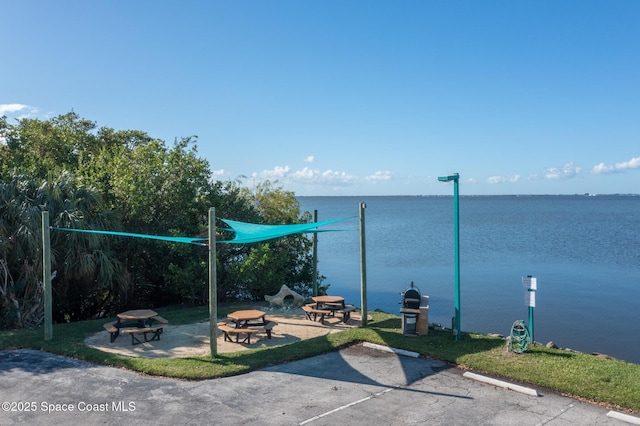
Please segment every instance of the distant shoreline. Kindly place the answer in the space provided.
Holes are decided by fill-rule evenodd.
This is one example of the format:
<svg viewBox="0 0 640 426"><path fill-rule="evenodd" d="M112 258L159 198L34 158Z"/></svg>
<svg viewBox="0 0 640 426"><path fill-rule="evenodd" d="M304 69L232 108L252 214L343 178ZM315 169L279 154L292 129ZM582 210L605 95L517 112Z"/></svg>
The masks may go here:
<svg viewBox="0 0 640 426"><path fill-rule="evenodd" d="M606 194L584 193L582 194L492 194L460 194L461 198L470 197L511 197L515 198L522 197L607 197L640 197L640 193L618 193ZM414 197L423 198L451 198L452 194L444 195L433 195L423 194L411 195L405 194L407 195L296 195L296 198L379 198L410 198Z"/></svg>

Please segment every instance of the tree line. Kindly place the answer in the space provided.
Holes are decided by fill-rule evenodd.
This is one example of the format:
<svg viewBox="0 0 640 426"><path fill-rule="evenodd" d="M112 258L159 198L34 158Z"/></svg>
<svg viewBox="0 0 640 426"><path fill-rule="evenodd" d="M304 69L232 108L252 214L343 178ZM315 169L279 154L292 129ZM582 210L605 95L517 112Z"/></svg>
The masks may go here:
<svg viewBox="0 0 640 426"><path fill-rule="evenodd" d="M48 210L52 227L120 231L143 234L175 236L207 236L209 207L216 207L216 216L245 222L277 224L308 223L311 219L309 212L302 212L294 193L282 189L267 181L250 188L243 185L243 180L221 181L213 179L209 162L198 155L196 136L176 139L172 146L139 130L115 130L84 119L73 111L47 120L24 118L12 123L0 116L0 328L37 326L43 322L41 211ZM202 304L208 301L208 248L196 245L147 239L51 230L51 236L54 322L67 322L112 315L123 309L181 304ZM309 295L313 287L312 278L311 240L303 235L293 235L265 242L241 245L219 244L217 248L218 301L262 301L265 294L274 294L284 284L304 295ZM228 232L218 223L218 239L229 239Z"/></svg>

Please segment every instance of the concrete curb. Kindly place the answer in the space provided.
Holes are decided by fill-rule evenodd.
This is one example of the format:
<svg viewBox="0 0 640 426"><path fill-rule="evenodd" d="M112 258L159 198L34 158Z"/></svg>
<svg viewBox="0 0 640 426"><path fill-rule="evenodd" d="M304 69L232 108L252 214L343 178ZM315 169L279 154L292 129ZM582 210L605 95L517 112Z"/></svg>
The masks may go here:
<svg viewBox="0 0 640 426"><path fill-rule="evenodd" d="M493 385L525 394L532 396L539 396L538 392L534 389L529 388L494 379L484 376L469 372L464 372L463 377Z"/></svg>
<svg viewBox="0 0 640 426"><path fill-rule="evenodd" d="M387 352L391 352L397 354L417 358L419 357L419 353L389 347L381 345L370 343L365 341L362 346L366 347L383 351Z"/></svg>
<svg viewBox="0 0 640 426"><path fill-rule="evenodd" d="M633 416L614 411L610 411L607 413L607 417L609 417L626 422L631 424L640 425L640 418Z"/></svg>

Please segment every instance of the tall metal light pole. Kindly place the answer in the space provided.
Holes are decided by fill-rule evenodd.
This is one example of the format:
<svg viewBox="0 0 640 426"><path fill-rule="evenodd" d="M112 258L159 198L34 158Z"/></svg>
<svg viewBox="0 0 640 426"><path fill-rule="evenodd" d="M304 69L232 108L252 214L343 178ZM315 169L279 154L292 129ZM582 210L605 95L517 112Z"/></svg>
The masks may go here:
<svg viewBox="0 0 640 426"><path fill-rule="evenodd" d="M313 275L312 279L313 285L313 295L318 297L318 237L317 232L313 232ZM318 222L318 210L314 210L313 217L313 222L316 223Z"/></svg>
<svg viewBox="0 0 640 426"><path fill-rule="evenodd" d="M360 230L361 275L361 310L362 318L361 325L366 327L368 322L367 293L366 257L365 223L365 213L366 203L361 202L359 206Z"/></svg>
<svg viewBox="0 0 640 426"><path fill-rule="evenodd" d="M459 175L457 172L452 175L438 177L438 181L445 182L453 181L454 187L454 246L455 257L454 260L455 282L454 286L455 304L455 327L454 332L456 340L460 340L461 333L460 295L460 259L459 236L459 191L458 187Z"/></svg>

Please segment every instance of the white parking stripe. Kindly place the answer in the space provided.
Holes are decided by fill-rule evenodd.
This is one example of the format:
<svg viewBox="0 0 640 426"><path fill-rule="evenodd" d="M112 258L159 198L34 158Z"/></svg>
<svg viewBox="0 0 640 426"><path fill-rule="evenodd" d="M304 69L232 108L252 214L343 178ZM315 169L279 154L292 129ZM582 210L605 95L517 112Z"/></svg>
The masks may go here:
<svg viewBox="0 0 640 426"><path fill-rule="evenodd" d="M382 391L359 400L337 408L332 410L313 417L302 422L298 425L304 425L328 415L350 407L366 401L379 396L383 394L393 390L395 388L389 388Z"/></svg>

